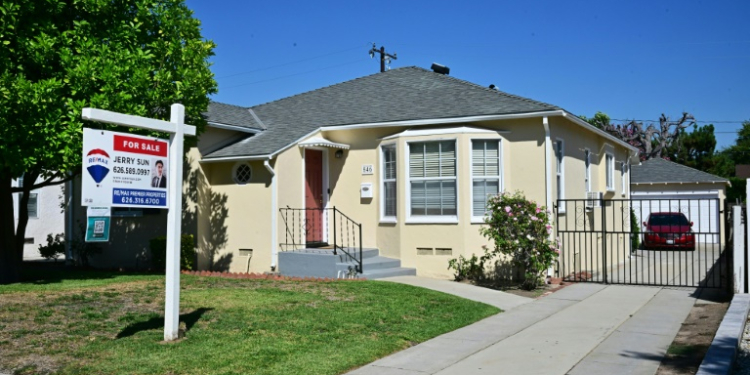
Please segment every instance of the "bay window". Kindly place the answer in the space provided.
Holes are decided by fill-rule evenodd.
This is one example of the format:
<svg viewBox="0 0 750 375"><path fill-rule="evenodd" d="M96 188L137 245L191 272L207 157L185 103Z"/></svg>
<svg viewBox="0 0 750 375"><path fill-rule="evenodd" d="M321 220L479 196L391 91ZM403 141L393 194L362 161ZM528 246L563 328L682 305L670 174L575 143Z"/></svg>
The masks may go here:
<svg viewBox="0 0 750 375"><path fill-rule="evenodd" d="M411 217L448 216L456 217L457 212L456 149L456 141L433 141L408 143L409 152L408 163L409 189L410 195L408 212Z"/></svg>

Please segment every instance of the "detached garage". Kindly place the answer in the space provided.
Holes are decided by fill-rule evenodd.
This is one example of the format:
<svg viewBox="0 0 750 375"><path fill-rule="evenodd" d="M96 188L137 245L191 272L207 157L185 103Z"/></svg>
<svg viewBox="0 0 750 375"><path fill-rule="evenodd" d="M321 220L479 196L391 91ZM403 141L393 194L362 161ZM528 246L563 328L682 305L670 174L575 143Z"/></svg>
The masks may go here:
<svg viewBox="0 0 750 375"><path fill-rule="evenodd" d="M654 158L633 166L631 172L631 192L632 206L639 223L645 221L651 212L682 212L693 224L692 228L696 235L696 241L700 243L719 243L724 230L720 212L723 208L726 194L726 187L730 184L727 179L659 158Z"/></svg>

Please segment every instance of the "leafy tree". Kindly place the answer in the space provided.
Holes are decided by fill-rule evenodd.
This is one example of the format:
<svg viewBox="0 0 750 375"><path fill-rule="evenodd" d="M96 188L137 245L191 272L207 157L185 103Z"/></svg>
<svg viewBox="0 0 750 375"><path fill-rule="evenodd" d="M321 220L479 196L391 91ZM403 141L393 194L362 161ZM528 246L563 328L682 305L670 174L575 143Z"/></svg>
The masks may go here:
<svg viewBox="0 0 750 375"><path fill-rule="evenodd" d="M750 121L745 121L738 133L738 137L735 144L721 151L736 164L750 164Z"/></svg>
<svg viewBox="0 0 750 375"><path fill-rule="evenodd" d="M680 130L677 140L668 146L664 156L668 157L671 161L703 171L709 171L713 169L716 162L715 157L716 139L714 133L714 126L710 124L699 127L694 124L692 132L688 132L684 129Z"/></svg>
<svg viewBox="0 0 750 375"><path fill-rule="evenodd" d="M0 284L19 280L24 235L28 219L27 204L31 190L61 182L80 172L82 153L82 107L94 107L148 117L168 119L170 105L177 101L185 105L187 120L202 130L205 123L200 114L208 107L208 94L215 93L217 86L209 67L208 58L213 55L214 43L201 37L200 24L181 0L4 0L0 5L0 145ZM12 193L20 193L18 224L14 224ZM24 175L22 187L12 188L12 180ZM102 124L88 124L100 128Z"/></svg>
<svg viewBox="0 0 750 375"><path fill-rule="evenodd" d="M607 128L607 127L611 125L611 120L609 116L602 112L598 111L592 118L588 118L584 115L580 115L579 118L598 128L603 130Z"/></svg>
<svg viewBox="0 0 750 375"><path fill-rule="evenodd" d="M738 133L738 137L735 144L720 151L717 155L716 159L715 174L729 178L732 186L727 189L727 200L734 202L735 200L745 201L746 179L735 177L735 166L742 164L750 164L750 121L744 121L742 127Z"/></svg>

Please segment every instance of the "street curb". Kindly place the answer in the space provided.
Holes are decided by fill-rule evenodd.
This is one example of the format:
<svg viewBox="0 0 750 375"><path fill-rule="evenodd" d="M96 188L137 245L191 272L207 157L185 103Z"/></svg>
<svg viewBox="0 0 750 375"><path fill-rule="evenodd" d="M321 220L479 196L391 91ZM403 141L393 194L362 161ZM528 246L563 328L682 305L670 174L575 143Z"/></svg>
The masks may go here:
<svg viewBox="0 0 750 375"><path fill-rule="evenodd" d="M704 359L700 366L696 375L722 375L731 373L739 345L750 309L750 294L735 294Z"/></svg>

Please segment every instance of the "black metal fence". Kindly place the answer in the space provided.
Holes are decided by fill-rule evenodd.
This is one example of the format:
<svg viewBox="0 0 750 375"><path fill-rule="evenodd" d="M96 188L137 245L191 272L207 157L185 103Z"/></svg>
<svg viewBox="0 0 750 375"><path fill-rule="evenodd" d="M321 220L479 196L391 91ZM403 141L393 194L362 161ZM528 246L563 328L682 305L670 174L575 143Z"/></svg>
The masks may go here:
<svg viewBox="0 0 750 375"><path fill-rule="evenodd" d="M722 213L719 200L715 198L700 199L582 199L558 200L556 208L556 225L561 253L557 270L559 276L569 281L640 285L675 286L719 288L728 288L731 281L731 260L724 247L725 239L722 235Z"/></svg>
<svg viewBox="0 0 750 375"><path fill-rule="evenodd" d="M362 225L355 221L335 207L331 208L287 208L278 209L285 226L285 241L279 244L282 251L294 251L313 248L323 249L330 248L335 256L341 253L346 255L348 260L355 263L355 270L359 273L363 273L362 250Z"/></svg>

